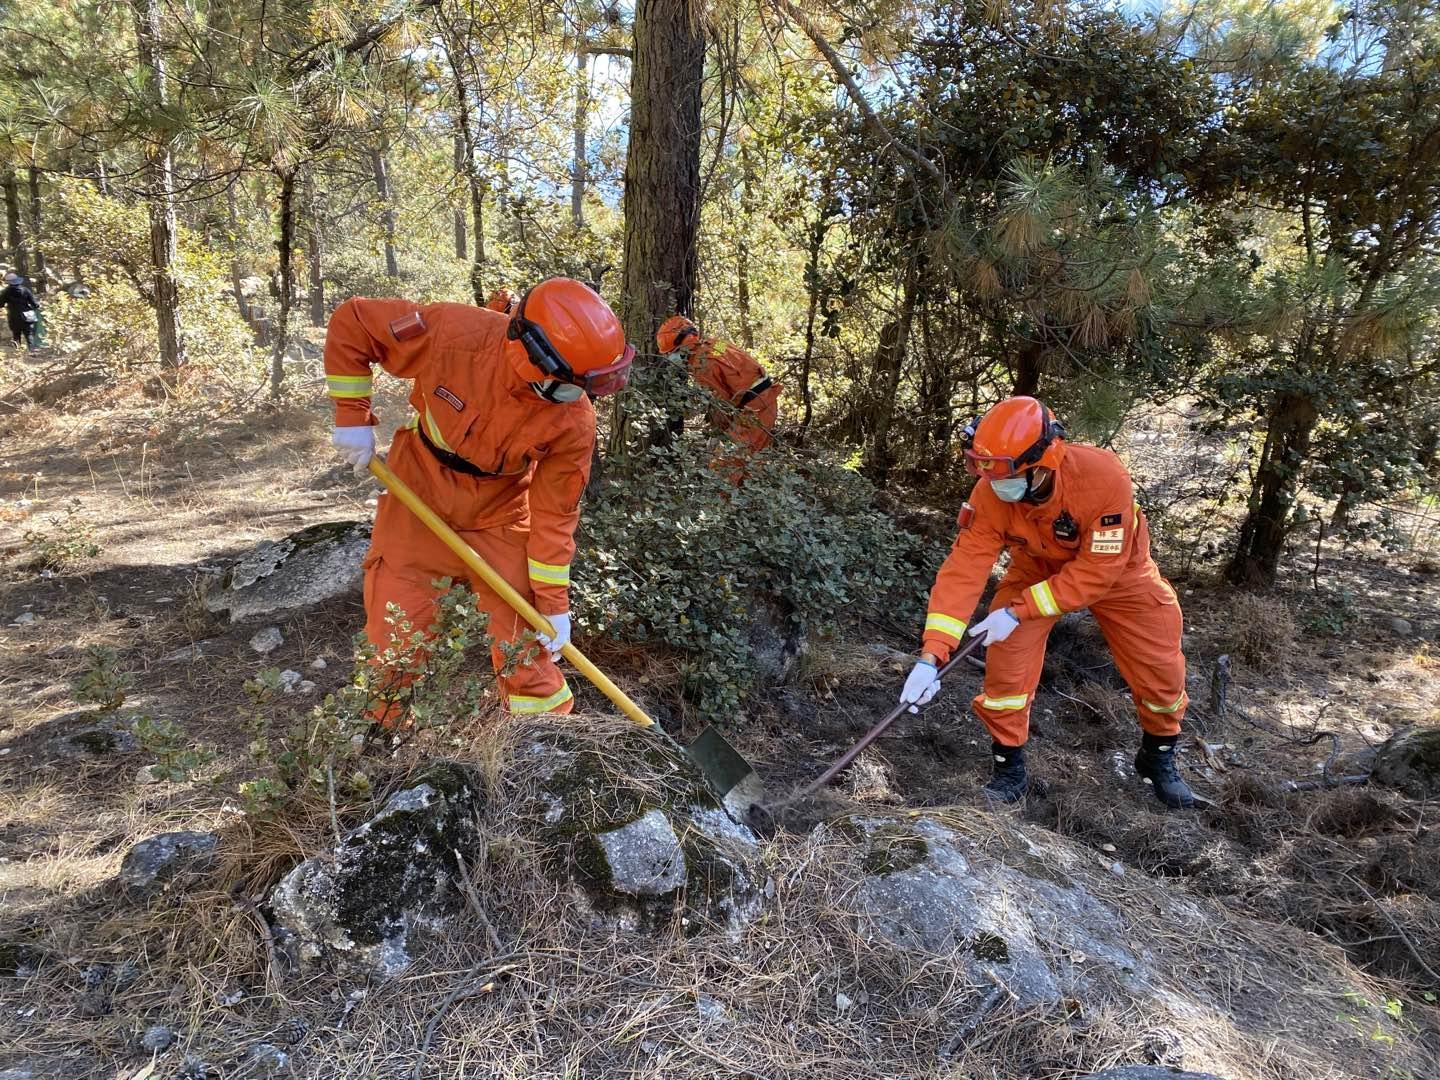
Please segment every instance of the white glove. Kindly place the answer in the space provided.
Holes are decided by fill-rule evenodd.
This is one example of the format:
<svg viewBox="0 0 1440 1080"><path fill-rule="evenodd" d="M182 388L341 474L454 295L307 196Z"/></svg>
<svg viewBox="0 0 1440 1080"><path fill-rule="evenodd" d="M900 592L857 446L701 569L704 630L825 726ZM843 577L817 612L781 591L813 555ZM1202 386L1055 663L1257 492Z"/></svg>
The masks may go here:
<svg viewBox="0 0 1440 1080"><path fill-rule="evenodd" d="M374 455L375 449L374 427L369 425L336 427L332 435L332 445L341 459L352 466L357 477L366 475L369 462Z"/></svg>
<svg viewBox="0 0 1440 1080"><path fill-rule="evenodd" d="M563 649L571 640L571 616L569 612L546 615L555 632L553 637L537 632L537 640L548 649L553 658L558 657Z"/></svg>
<svg viewBox="0 0 1440 1080"><path fill-rule="evenodd" d="M940 691L940 683L936 666L922 659L915 664L907 678L900 696L900 703L909 704L911 713L918 713L918 706L928 703Z"/></svg>
<svg viewBox="0 0 1440 1080"><path fill-rule="evenodd" d="M987 647L1002 642L1007 639L1020 624L1019 620L1007 608L1001 607L992 612L969 630L970 636L986 635L983 644Z"/></svg>

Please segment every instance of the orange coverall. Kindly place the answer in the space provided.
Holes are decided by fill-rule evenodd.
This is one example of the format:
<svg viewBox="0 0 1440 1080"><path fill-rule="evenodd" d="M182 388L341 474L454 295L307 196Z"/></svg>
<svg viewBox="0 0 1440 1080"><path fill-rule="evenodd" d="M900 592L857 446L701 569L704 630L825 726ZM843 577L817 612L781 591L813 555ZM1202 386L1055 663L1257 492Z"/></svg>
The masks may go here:
<svg viewBox="0 0 1440 1080"><path fill-rule="evenodd" d="M688 354L686 362L693 379L736 410L716 409L709 415L712 425L752 452L763 450L773 441L772 432L777 419L781 386L770 381L763 368L752 356L733 345L718 343L713 339L706 339L699 342Z"/></svg>
<svg viewBox="0 0 1440 1080"><path fill-rule="evenodd" d="M1056 473L1051 497L1041 503L1005 503L982 480L971 493L972 520L962 528L938 574L929 601L922 648L944 662L960 641L1001 549L1010 548L1011 563L997 590L990 610L1008 606L1021 622L1008 638L988 648L983 692L973 700L974 709L996 742L1013 748L1027 742L1032 698L1041 674L1049 631L1062 613L1089 607L1110 647L1117 669L1130 687L1142 730L1157 736L1176 736L1186 707L1185 662L1181 649L1182 617L1176 595L1151 558L1146 518L1133 498L1132 482L1122 462L1108 450L1071 444Z"/></svg>
<svg viewBox="0 0 1440 1080"><path fill-rule="evenodd" d="M371 363L413 383L410 400L416 412L393 440L388 464L403 481L544 615L569 611L568 586L581 495L588 479L596 420L588 398L561 405L544 401L533 392L505 355L507 316L464 304L442 303L421 306L405 300L355 298L343 303L330 319L324 355L328 392L335 401L337 427L373 424ZM398 604L418 631L433 621L436 578L468 579L480 605L489 612L493 663L498 673L504 660L498 644L519 640L528 625L396 499L380 495L371 547L365 560L366 635L380 650L389 646L392 627L385 622L387 603ZM571 690L548 652L541 647L536 658L500 681L512 713L570 712ZM446 466L431 446L487 472L482 478Z"/></svg>

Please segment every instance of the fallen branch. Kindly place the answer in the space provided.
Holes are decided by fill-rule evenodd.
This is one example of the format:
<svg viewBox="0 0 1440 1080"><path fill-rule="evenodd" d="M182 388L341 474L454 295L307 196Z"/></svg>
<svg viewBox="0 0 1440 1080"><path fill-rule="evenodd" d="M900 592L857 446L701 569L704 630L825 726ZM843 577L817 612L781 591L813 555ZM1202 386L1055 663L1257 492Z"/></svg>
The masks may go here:
<svg viewBox="0 0 1440 1080"><path fill-rule="evenodd" d="M413 1080L420 1080L424 1067L424 1057L428 1052L439 1026L454 1006L462 1001L492 992L495 987L494 980L517 966L513 961L524 954L518 950L500 957L485 960L473 966L460 984L444 1000L429 1021L417 1052L417 1057L412 1073ZM478 974L489 965L484 975Z"/></svg>
<svg viewBox="0 0 1440 1080"><path fill-rule="evenodd" d="M1005 994L1004 988L997 984L985 996L977 1007L947 1042L941 1053L942 1058L952 1058L976 1030Z"/></svg>
<svg viewBox="0 0 1440 1080"><path fill-rule="evenodd" d="M1338 870L1339 875L1348 881L1361 891L1375 908L1390 925L1422 971L1430 978L1433 986L1440 987L1440 974L1430 967L1419 950L1403 928L1385 909L1376 896L1360 881L1344 870Z"/></svg>

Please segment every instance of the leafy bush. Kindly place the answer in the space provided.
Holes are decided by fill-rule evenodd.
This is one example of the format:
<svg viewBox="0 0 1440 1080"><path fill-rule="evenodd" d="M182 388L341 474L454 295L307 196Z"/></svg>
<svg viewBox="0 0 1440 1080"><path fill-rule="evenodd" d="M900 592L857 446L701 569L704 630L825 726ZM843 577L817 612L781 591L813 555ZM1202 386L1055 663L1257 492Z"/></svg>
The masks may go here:
<svg viewBox="0 0 1440 1080"><path fill-rule="evenodd" d="M627 475L606 480L599 498L588 501L577 539L574 598L578 623L590 632L637 644L662 643L681 651L685 694L706 720L732 715L757 677L747 638L753 607L761 599L775 601L798 626L812 632L826 630L843 616L875 611L919 627L928 588L943 550L930 550L870 505L874 489L855 473L823 461L797 462L778 450L752 460L744 487L734 488L711 466L713 443L705 435L689 435L669 447L646 450Z"/></svg>
<svg viewBox="0 0 1440 1080"><path fill-rule="evenodd" d="M95 541L95 528L81 515L82 505L78 498L69 501L62 510L47 517L44 522L37 522L23 534L23 541L29 553L29 564L37 569L61 572L77 567L100 554L100 547Z"/></svg>
<svg viewBox="0 0 1440 1080"><path fill-rule="evenodd" d="M351 682L300 717L282 711L284 689L278 669L268 668L244 685L251 702L246 717L252 735L249 751L262 774L239 787L249 813L270 815L298 797L347 795L363 799L370 794L371 781L360 760L376 742L405 743L423 731L436 730L477 715L493 682L488 662L482 675L462 672L468 650L489 654L488 613L476 607L472 593L466 587L441 578L435 618L426 635L417 630L399 607L390 605L391 644L380 651L361 634L356 636L356 664ZM375 724L377 714L403 718L402 725L390 730ZM508 658L507 668L521 661L533 644L520 643Z"/></svg>

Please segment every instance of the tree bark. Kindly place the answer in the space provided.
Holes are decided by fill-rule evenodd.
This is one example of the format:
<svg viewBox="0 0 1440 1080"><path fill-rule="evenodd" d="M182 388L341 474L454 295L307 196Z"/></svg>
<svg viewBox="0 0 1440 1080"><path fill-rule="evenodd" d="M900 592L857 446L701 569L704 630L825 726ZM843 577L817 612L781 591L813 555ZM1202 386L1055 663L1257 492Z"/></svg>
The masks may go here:
<svg viewBox="0 0 1440 1080"><path fill-rule="evenodd" d="M872 369L880 380L880 392L873 421L871 443L863 467L864 474L881 489L885 487L895 461L890 444L890 434L893 426L899 383L903 369L918 292L918 275L912 263L907 269L900 309L895 317L882 328Z"/></svg>
<svg viewBox="0 0 1440 1080"><path fill-rule="evenodd" d="M1277 393L1269 413L1267 435L1252 483L1246 516L1241 525L1237 547L1225 573L1230 582L1243 587L1265 587L1274 583L1279 560L1290 529L1290 514L1319 414L1317 403L1307 395L1292 390Z"/></svg>
<svg viewBox="0 0 1440 1080"><path fill-rule="evenodd" d="M388 149L388 140L383 142L380 148L371 150L371 161L378 198L381 208L384 233L384 252L387 277L399 278L399 270L395 244L397 224L387 163L385 154Z"/></svg>
<svg viewBox="0 0 1440 1080"><path fill-rule="evenodd" d="M456 165L466 179L470 208L473 257L469 276L472 296L476 305L483 305L486 299L484 276L486 257L484 234L484 202L485 188L479 169L470 98L457 54L460 44L447 37L445 47L452 80L452 88L455 98L455 133L457 144Z"/></svg>
<svg viewBox="0 0 1440 1080"><path fill-rule="evenodd" d="M30 203L30 246L33 257L33 285L35 292L43 294L46 290L46 265L41 240L43 229L42 207L39 170L31 164L28 171Z"/></svg>
<svg viewBox="0 0 1440 1080"><path fill-rule="evenodd" d="M18 182L14 169L10 168L4 172L3 182L7 229L7 245L9 259L16 272L23 276L28 276L28 261L25 251Z"/></svg>
<svg viewBox="0 0 1440 1080"><path fill-rule="evenodd" d="M271 395L274 400L280 399L284 375L284 361L289 339L289 320L294 292L293 242L294 238L294 207L297 166L276 170L281 184L278 202L277 245L280 278L277 317L273 333L271 361Z"/></svg>
<svg viewBox="0 0 1440 1080"><path fill-rule="evenodd" d="M803 445L806 434L813 418L813 396L811 382L814 350L816 342L816 325L821 289L821 285L818 265L827 230L827 218L823 209L811 229L804 278L808 296L805 336L805 348L801 364L800 390L803 409L802 419L796 436L798 444Z"/></svg>
<svg viewBox="0 0 1440 1080"><path fill-rule="evenodd" d="M701 93L706 45L699 13L691 3L678 0L638 0L635 6L633 62L631 76L631 116L623 207L625 220L624 263L620 312L628 340L648 350L660 322L673 313L692 314L696 281L700 178ZM630 427L622 395L617 395L611 434L611 451L624 455ZM674 416L664 425L667 433L678 429Z"/></svg>
<svg viewBox="0 0 1440 1080"><path fill-rule="evenodd" d="M309 295L309 316L312 327L325 327L327 314L324 283L322 234L320 224L320 208L312 171L306 170L304 198L306 218L306 236Z"/></svg>
<svg viewBox="0 0 1440 1080"><path fill-rule="evenodd" d="M751 316L749 232L754 210L753 179L753 164L747 147L742 145L739 152L741 167L741 193L740 197L741 217L736 246L737 300L742 346L748 350L754 348L754 336Z"/></svg>
<svg viewBox="0 0 1440 1080"><path fill-rule="evenodd" d="M1044 346L1041 342L1026 340L1016 354L1015 375L1012 394L1017 396L1037 397L1043 365Z"/></svg>
<svg viewBox="0 0 1440 1080"><path fill-rule="evenodd" d="M227 213L231 248L230 271L233 297L240 316L248 325L250 321L250 308L243 294L241 266L239 255L239 224L235 193L235 181L226 186Z"/></svg>
<svg viewBox="0 0 1440 1080"><path fill-rule="evenodd" d="M576 100L574 113L571 206L572 225L578 230L584 228L584 193L587 169L587 130L590 93L588 71L589 54L586 41L582 37L576 51Z"/></svg>
<svg viewBox="0 0 1440 1080"><path fill-rule="evenodd" d="M174 274L177 229L173 190L173 156L169 135L157 134L155 143L148 151L143 171L145 195L149 216L152 275L151 302L156 311L159 348L162 367L172 372L185 362L179 310L179 290ZM167 68L161 40L161 0L131 0L141 64L151 70L148 85L149 105L157 114L167 109L169 93Z"/></svg>
<svg viewBox="0 0 1440 1080"><path fill-rule="evenodd" d="M466 212L463 207L456 205L453 211L453 228L456 257L461 260L468 259L467 228ZM465 141L457 128L454 137L454 172L457 177L469 176L465 167L466 155Z"/></svg>

